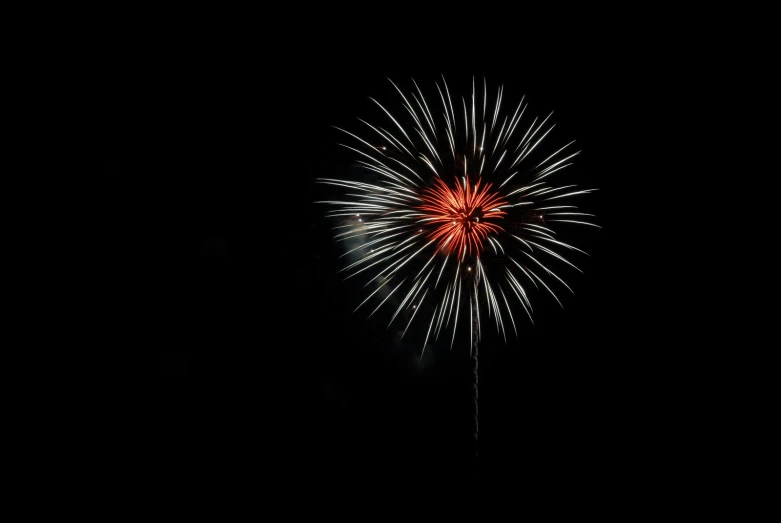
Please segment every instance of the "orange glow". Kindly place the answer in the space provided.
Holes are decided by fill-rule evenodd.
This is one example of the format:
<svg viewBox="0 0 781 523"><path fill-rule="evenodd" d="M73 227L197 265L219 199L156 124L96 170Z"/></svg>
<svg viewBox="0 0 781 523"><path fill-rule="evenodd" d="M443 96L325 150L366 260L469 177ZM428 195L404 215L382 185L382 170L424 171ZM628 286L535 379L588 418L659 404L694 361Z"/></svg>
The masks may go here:
<svg viewBox="0 0 781 523"><path fill-rule="evenodd" d="M503 228L496 224L506 213L498 208L508 203L496 192L491 190L492 184L481 185L480 179L473 187L469 182L466 188L457 180L454 189L437 177L432 186L426 189L420 199L425 203L418 208L428 214L426 222L434 226L433 231L427 237L437 240L439 250L447 255L456 253L461 261L467 255L478 255L484 247L484 242L489 234L503 231Z"/></svg>

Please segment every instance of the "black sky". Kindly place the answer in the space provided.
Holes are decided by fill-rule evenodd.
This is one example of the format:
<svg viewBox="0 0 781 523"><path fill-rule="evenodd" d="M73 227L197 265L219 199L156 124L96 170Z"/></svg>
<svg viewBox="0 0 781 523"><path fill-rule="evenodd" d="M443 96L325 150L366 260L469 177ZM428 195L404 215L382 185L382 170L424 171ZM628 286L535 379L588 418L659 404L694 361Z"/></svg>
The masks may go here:
<svg viewBox="0 0 781 523"><path fill-rule="evenodd" d="M381 60L301 58L268 62L245 49L170 46L150 58L125 51L91 83L98 103L94 166L100 171L107 215L117 219L106 261L119 268L110 292L122 305L109 321L108 349L133 371L129 381L111 385L118 428L128 436L128 451L171 482L272 474L281 483L312 489L365 482L405 482L411 493L430 484L456 484L473 478L470 367L466 346L440 351L422 366L417 363L418 346L400 342L382 321L351 313L360 296L337 275L339 250L331 240L314 177L342 172L349 162L331 125L345 126L372 112L369 95L393 105L397 99L386 75L408 90L410 76L425 87L444 74L451 87L467 87L472 73L495 86L501 83L516 102L525 93L535 115L555 111L558 142L575 138L583 152L576 161L575 182L600 189L582 203L603 228L585 231L578 244L593 255L583 262L584 274L567 274L575 295L563 294L564 310L542 293L534 295L536 326L521 322L522 340L504 344L490 336L480 350L480 442L481 478L507 478L542 492L591 483L621 489L622 478L632 478L669 449L669 418L683 415L681 410L671 409L670 389L680 390L675 371L660 371L673 348L658 344L664 318L659 305L669 298L649 273L637 216L653 198L637 178L647 175L653 106L648 97L660 80L604 50L587 49L509 65L507 57L449 65L437 62L386 69Z"/></svg>

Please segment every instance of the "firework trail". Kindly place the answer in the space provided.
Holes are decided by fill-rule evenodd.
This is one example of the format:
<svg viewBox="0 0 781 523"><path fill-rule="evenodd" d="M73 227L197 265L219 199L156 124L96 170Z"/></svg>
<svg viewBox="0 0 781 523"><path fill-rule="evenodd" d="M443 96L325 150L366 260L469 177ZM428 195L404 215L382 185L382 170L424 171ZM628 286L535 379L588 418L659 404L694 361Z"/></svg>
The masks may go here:
<svg viewBox="0 0 781 523"><path fill-rule="evenodd" d="M359 119L365 131L363 137L341 128L351 143L340 144L356 153L360 165L377 175L377 182L319 178L318 182L342 188L343 199L320 201L333 207L327 216L345 219L334 237L340 241L361 239L360 245L345 252L358 258L343 269L347 278L365 277L369 294L355 310L374 302L370 317L395 295L389 327L401 314L407 319L404 335L419 312L426 331L421 357L430 338L436 340L447 331L452 349L458 329L469 327L474 368L475 441L477 437L477 349L483 322L490 321L506 341L509 329L519 335L515 311L522 310L532 323L532 306L529 297L530 286L544 290L562 305L551 285L572 290L557 273L564 265L580 271L565 255L585 252L559 239L554 227L598 226L587 220L593 215L580 212L571 201L596 189L582 189L574 185L551 185L552 176L568 166L580 151L570 151L573 141L546 155L540 146L556 124L549 123L552 113L543 119L529 116L524 98L510 112L503 111L504 91L501 86L489 97L486 79L478 90L473 79L471 96L454 100L443 77L430 104L415 81L413 91L406 94L390 81L400 96L402 111L396 116L376 100L369 98L383 111L383 126Z"/></svg>

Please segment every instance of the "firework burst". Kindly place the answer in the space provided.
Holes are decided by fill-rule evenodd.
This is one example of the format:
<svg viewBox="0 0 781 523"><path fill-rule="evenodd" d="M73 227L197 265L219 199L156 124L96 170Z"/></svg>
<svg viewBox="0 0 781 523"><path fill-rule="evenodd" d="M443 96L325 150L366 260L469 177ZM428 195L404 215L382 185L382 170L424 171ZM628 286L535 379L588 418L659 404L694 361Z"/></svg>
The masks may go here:
<svg viewBox="0 0 781 523"><path fill-rule="evenodd" d="M595 189L581 189L574 185L551 185L552 176L570 165L579 151L571 151L572 141L548 154L541 154L542 144L556 124L549 123L552 113L543 119L529 117L524 99L506 114L503 110L504 89L500 86L490 98L486 81L477 90L473 79L471 97L454 100L443 77L430 104L414 81L415 90L406 95L391 81L401 98L402 111L396 116L376 100L371 99L382 111L385 125L359 120L365 129L364 137L340 128L352 141L341 145L355 152L362 167L376 174L376 181L359 181L319 178L319 182L342 188L345 197L321 202L333 206L329 216L346 220L336 228L337 241L359 240L359 245L347 251L356 258L343 269L348 278L365 277L368 295L355 310L371 303L371 315L388 303L393 311L389 326L405 311L405 333L420 311L426 309L424 350L429 339L448 332L452 348L458 328L469 326L474 351L485 319L493 323L506 341L509 330L519 333L515 311L523 310L532 322L531 287L541 289L562 304L553 289L559 286L572 290L557 273L564 267L580 271L568 257L587 253L559 239L555 227L598 226L588 221L591 214L581 213L571 201Z"/></svg>

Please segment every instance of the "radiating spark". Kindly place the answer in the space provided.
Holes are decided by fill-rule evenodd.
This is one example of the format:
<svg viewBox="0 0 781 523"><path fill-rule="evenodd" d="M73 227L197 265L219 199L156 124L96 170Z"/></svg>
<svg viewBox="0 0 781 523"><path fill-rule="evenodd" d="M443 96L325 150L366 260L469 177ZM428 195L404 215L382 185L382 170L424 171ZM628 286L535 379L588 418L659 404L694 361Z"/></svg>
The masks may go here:
<svg viewBox="0 0 781 523"><path fill-rule="evenodd" d="M444 77L437 83L433 104L428 102L422 89L413 80L414 90L407 94L389 79L401 98L402 115L396 117L389 107L370 97L384 119L375 124L359 119L371 135L366 139L348 130L335 128L356 142L341 145L359 155L356 163L375 174L377 181L354 181L324 177L317 181L341 189L343 197L320 201L333 209L327 216L344 221L335 228L337 241L353 241L342 256L351 256L343 269L349 279L360 274L368 277L364 287L376 286L355 310L371 300L380 300L370 316L388 302L395 309L388 324L410 314L402 337L416 318L424 317L427 324L423 350L432 336L437 340L443 329L451 330L451 348L461 322L470 321L470 334L481 335L481 311L487 314L506 341L507 317L515 334L519 333L514 311L520 306L533 323L530 296L524 286L531 282L537 291L542 287L563 307L562 303L542 277L549 276L552 283L572 290L552 268L566 266L581 271L574 262L564 257L561 252L588 254L559 238L559 227L599 226L587 220L595 215L579 211L577 205L550 205L550 200L574 199L594 191L573 184L553 185L548 181L570 165L580 151L570 150L574 142L543 152L556 124L551 122L552 112L543 119L527 116L529 106L524 96L510 113L503 114L504 87L499 85L492 100L485 78L480 89L472 77L471 94L454 98ZM460 319L461 305L471 312Z"/></svg>

